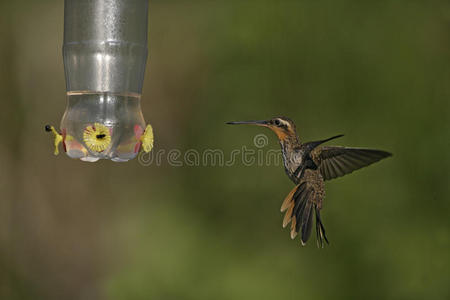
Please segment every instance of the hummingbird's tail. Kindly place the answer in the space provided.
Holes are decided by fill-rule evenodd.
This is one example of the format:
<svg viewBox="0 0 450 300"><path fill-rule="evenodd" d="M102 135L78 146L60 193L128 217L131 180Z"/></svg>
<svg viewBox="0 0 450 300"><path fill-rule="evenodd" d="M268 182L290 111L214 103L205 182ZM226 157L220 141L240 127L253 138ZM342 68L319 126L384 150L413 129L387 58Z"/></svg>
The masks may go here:
<svg viewBox="0 0 450 300"><path fill-rule="evenodd" d="M309 238L310 237L313 225L313 216L315 213L316 225L316 234L318 247L323 247L325 241L328 245L328 240L326 236L324 227L320 217L321 202L322 194L314 189L314 186L305 181L295 187L288 195L284 201L281 208L281 212L286 211L283 223L283 229L291 222L291 238L294 239L300 232L302 245L305 245Z"/></svg>

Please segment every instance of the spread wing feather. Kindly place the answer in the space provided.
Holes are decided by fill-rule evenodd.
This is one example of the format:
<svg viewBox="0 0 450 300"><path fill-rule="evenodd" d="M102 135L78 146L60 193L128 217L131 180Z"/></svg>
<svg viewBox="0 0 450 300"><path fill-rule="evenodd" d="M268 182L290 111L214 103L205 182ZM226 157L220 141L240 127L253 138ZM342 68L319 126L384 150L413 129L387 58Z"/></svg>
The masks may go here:
<svg viewBox="0 0 450 300"><path fill-rule="evenodd" d="M329 180L343 176L363 167L367 166L384 158L391 156L391 153L384 151L372 149L356 148L333 146L331 147L326 146L318 148L312 151L312 156L315 162L319 167L319 171L325 180Z"/></svg>

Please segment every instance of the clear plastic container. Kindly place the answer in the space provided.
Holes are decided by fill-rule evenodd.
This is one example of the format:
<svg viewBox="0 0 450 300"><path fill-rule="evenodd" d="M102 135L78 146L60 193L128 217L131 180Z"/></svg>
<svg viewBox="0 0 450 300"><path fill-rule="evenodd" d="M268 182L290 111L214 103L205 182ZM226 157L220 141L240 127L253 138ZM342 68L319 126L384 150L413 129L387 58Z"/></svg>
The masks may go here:
<svg viewBox="0 0 450 300"><path fill-rule="evenodd" d="M67 95L67 106L59 128L64 149L69 157L93 162L102 159L110 159L114 161L126 161L135 157L138 153L142 141L140 140L146 128L140 105L140 101L147 57L148 0L65 0L64 17L64 36L63 53Z"/></svg>
<svg viewBox="0 0 450 300"><path fill-rule="evenodd" d="M127 161L134 158L138 153L140 146L140 140L145 128L145 122L141 111L139 95L130 94L126 95L106 93L68 93L67 99L68 103L60 126L63 139L63 145L68 156L74 158L92 162L102 159L110 159L114 161ZM101 132L102 128L106 128L107 132Z"/></svg>

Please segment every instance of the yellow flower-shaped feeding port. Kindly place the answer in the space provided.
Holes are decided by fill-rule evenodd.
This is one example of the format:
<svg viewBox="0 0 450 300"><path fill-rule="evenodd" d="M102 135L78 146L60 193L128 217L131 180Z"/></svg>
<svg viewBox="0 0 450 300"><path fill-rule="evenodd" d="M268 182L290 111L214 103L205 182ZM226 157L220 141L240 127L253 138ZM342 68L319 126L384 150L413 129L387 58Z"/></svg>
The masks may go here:
<svg viewBox="0 0 450 300"><path fill-rule="evenodd" d="M111 140L111 136L108 128L104 125L99 123L95 123L94 126L90 125L85 128L83 135L83 139L87 147L91 150L97 152L101 152L108 148L110 144Z"/></svg>
<svg viewBox="0 0 450 300"><path fill-rule="evenodd" d="M46 124L45 129L47 132L52 132L54 135L54 145L55 149L54 151L54 155L58 155L59 154L59 150L58 147L60 143L64 140L62 135L56 131L56 130L53 126L49 125L47 125Z"/></svg>
<svg viewBox="0 0 450 300"><path fill-rule="evenodd" d="M147 153L150 152L153 147L154 140L153 129L151 125L149 123L146 128L143 135L140 138L142 145L143 150Z"/></svg>

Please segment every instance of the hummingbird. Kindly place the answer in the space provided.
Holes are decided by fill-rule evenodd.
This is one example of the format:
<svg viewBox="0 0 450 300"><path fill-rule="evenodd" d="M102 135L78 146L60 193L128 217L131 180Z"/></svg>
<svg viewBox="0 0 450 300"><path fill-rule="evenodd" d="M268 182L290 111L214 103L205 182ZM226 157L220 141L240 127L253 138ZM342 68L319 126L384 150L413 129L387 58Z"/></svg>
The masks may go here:
<svg viewBox="0 0 450 300"><path fill-rule="evenodd" d="M269 120L228 122L225 124L236 125L246 124L270 128L276 135L281 147L285 172L295 186L285 198L281 207L281 212L285 212L283 223L283 229L290 223L290 235L293 240L299 234L303 247L311 236L314 215L315 220L317 247L324 247L324 241L329 244L320 215L325 194L324 182L353 172L392 155L391 153L381 150L338 146L320 146L326 142L342 137L342 134L321 140L303 143L299 139L294 122L286 117L275 117Z"/></svg>

